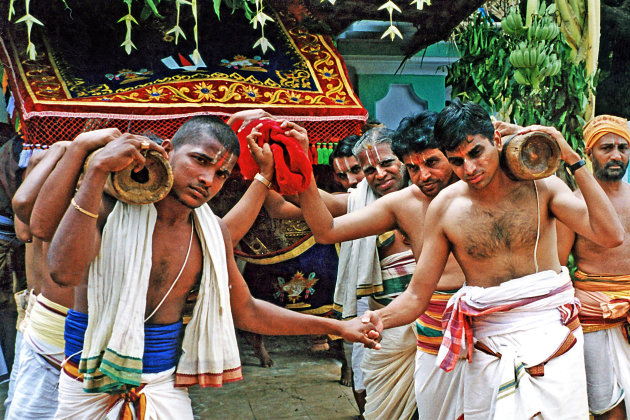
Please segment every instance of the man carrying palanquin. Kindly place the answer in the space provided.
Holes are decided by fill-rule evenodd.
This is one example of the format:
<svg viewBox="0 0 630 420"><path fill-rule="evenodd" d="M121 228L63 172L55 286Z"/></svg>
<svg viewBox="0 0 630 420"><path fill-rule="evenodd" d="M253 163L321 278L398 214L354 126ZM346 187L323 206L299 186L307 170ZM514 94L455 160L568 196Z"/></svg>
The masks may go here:
<svg viewBox="0 0 630 420"><path fill-rule="evenodd" d="M628 258L630 246L630 185L622 181L628 165L630 134L627 119L609 115L600 115L588 122L583 129L587 155L592 163L594 177L609 198L623 225L624 242L615 248L606 248L571 230L563 224L558 224L558 244L560 261L566 262L571 252L578 269L574 276L576 295L583 304L579 314L584 332L584 345L589 407L595 419L625 419L628 413L624 401L625 392L630 392L630 346L628 342L628 311L630 307L630 262ZM582 199L582 191L576 190L575 195Z"/></svg>
<svg viewBox="0 0 630 420"><path fill-rule="evenodd" d="M434 129L435 137L461 181L444 189L430 204L426 216L423 249L409 287L389 305L382 309L368 313L352 323L369 322L377 326L377 331L411 322L425 311L452 251L464 273L467 283L449 301L443 316L444 336L438 355L439 366L448 371L455 366L463 350L471 361L464 368L464 415L465 419L586 419L588 415L581 329L577 321L578 303L566 268L561 267L558 257L555 224L555 218L603 246L616 247L622 242L622 227L608 198L587 170L581 169L583 162L558 131L550 127L534 126L524 129L545 131L559 143L562 157L572 170L584 196L584 201L577 199L563 182L555 176L535 181L525 181L510 179L499 164L501 140L485 110L478 105L456 100L439 113Z"/></svg>
<svg viewBox="0 0 630 420"><path fill-rule="evenodd" d="M301 201L305 208L304 215L318 241L326 243L351 240L396 229L403 233L410 239L415 255L419 255L422 247L424 226L423 221L427 206L440 191L457 180L445 156L439 149L433 137L433 128L437 114L431 111L425 111L403 119L392 138L392 150L404 164L413 184L399 191L388 194L365 207L349 214L332 218L316 195L308 192L302 194ZM388 347L388 355L382 355L383 350L367 350L375 358L381 354L386 366L388 361L397 360L389 369L377 370L370 377L378 385L376 395L387 395L387 401L395 405L401 398L392 391L398 390L391 384L402 382L397 375L401 360L405 359L407 364L413 366L413 349L417 346L415 361L415 390L419 419L456 419L461 413L461 379L462 363L458 363L454 371L447 373L437 367L435 362L442 337L441 317L448 298L463 284L464 275L455 260L451 256L429 305L431 309L416 320L415 328L417 343L411 339L409 349L397 339L383 336L382 348ZM384 400L368 398L368 408L366 417L388 417L395 413L390 406L379 406ZM373 299L372 306L381 306Z"/></svg>
<svg viewBox="0 0 630 420"><path fill-rule="evenodd" d="M65 213L51 243L49 260L51 276L59 284L76 288L74 309L69 311L66 323L66 360L59 382L59 405L56 418L91 419L123 412L158 419L192 419L192 411L186 389L189 385L219 386L225 381L240 380L240 365L233 324L241 328L267 334L334 334L357 340L361 337L347 335L346 324L334 320L298 314L252 299L233 259L230 235L224 223L213 215L206 203L219 191L234 165L239 154L238 139L227 125L214 117L194 117L185 123L171 140L165 140L161 147L143 137L120 133L112 129L102 131L99 135L115 137L91 159L81 184ZM106 177L130 165L142 168L148 151L156 151L168 159L173 171L173 187L167 196L153 205L130 205L112 200L103 193ZM188 292L199 284L198 300L180 346L178 339L182 330L182 311ZM288 135L299 136L301 128L287 122ZM256 148L254 140L250 138L249 147Z"/></svg>
<svg viewBox="0 0 630 420"><path fill-rule="evenodd" d="M94 131L79 135L73 142L62 141L54 143L52 147L31 157L24 181L12 199L17 218L16 223L25 220L28 233L32 233L29 226L33 209L35 213L33 226L34 230L27 252L28 263L27 270L29 286L38 286L34 290L34 303L29 308L20 355L15 365L16 371L12 378L6 403L6 419L31 418L52 419L57 411L57 388L65 349L64 328L67 314L74 301L74 289L55 284L50 276L47 262L50 239L63 214L53 211L46 205L52 203L57 207L71 199L65 195L73 190L79 176L82 163L90 153L112 141L118 135L102 135L103 132ZM223 218L232 238L242 237L253 222L268 190L260 183L254 183L243 196L241 201ZM271 152L252 154L262 168L263 176L270 178L273 173L273 158ZM230 119L241 119L253 114L257 116L261 114L260 109L235 113Z"/></svg>
<svg viewBox="0 0 630 420"><path fill-rule="evenodd" d="M411 275L415 262L407 240L400 231L393 229L378 237L374 234L364 238L360 235L355 236L355 240L340 239L324 240L325 244L344 241L341 246L334 303L335 309L345 320L359 315L368 308L362 306L368 296L372 296L385 304L404 289ZM367 131L353 148L353 153L362 167L365 178L349 194L325 195L318 191L313 180L305 193L300 194L300 204L305 218L318 242L323 242L319 235L323 230L313 222L313 214L318 212L331 218L331 214L353 214L381 198L400 190L407 183L404 168L392 151L391 145L393 132L383 127L377 127ZM407 418L415 412L416 406L412 391L413 381L413 358L399 358L397 367L391 364L392 359L378 360L367 354L361 355L361 346L355 346L353 353L353 368L356 388L361 389L356 378L363 379L366 392L365 418L374 418L375 407L380 405L388 411L391 417ZM398 331L399 338L413 354L415 347L415 340L411 329ZM399 372L395 382L384 389L380 381L389 381L392 376L391 371L387 376L378 374L387 370ZM335 212L335 204L345 211ZM302 144L306 151L307 143Z"/></svg>

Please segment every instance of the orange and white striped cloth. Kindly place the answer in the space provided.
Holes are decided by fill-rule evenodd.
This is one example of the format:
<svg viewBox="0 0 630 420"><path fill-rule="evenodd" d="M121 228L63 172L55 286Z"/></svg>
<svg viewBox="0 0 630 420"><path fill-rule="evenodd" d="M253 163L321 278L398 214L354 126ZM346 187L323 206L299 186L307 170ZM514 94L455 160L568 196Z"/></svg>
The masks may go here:
<svg viewBox="0 0 630 420"><path fill-rule="evenodd" d="M600 275L588 274L578 269L574 275L574 286L576 290L576 297L581 301L582 307L579 316L584 332L587 333L616 327L628 322L630 307L630 275L614 275L604 274Z"/></svg>

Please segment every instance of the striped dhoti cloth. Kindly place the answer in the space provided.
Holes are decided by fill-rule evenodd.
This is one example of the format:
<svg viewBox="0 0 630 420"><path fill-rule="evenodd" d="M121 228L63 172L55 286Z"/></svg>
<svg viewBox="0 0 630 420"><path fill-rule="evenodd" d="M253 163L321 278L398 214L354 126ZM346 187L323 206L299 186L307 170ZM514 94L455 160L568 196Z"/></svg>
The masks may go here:
<svg viewBox="0 0 630 420"><path fill-rule="evenodd" d="M628 341L628 321L630 314L630 275L588 274L578 269L573 277L576 293L582 304L579 315L585 334L585 363L588 381L589 408L593 414L600 415L612 409L624 399L624 394L630 392L630 345ZM630 410L626 409L629 416Z"/></svg>
<svg viewBox="0 0 630 420"><path fill-rule="evenodd" d="M443 338L442 321L442 316L448 301L457 290L450 291L437 291L433 294L426 311L416 320L415 329L417 344L417 350L415 360L415 392L420 420L452 420L457 419L463 414L463 373L465 365L465 359L460 359L451 373L440 369L437 363L437 354Z"/></svg>

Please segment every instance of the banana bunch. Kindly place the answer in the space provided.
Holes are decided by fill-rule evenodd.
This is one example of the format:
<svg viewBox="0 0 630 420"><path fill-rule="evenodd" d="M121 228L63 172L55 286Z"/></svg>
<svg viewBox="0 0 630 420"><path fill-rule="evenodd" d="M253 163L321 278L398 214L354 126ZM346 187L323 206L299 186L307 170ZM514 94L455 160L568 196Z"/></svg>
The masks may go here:
<svg viewBox="0 0 630 420"><path fill-rule="evenodd" d="M548 57L546 65L542 67L539 74L541 78L557 75L560 71L561 67L561 63L556 54L552 54L552 55Z"/></svg>
<svg viewBox="0 0 630 420"><path fill-rule="evenodd" d="M539 42L537 46L532 46L525 42L521 42L518 47L510 53L509 61L516 69L525 68L534 68L544 66L547 59L547 54L545 51L545 45L543 42Z"/></svg>
<svg viewBox="0 0 630 420"><path fill-rule="evenodd" d="M554 76L559 73L560 69L561 63L556 54L550 54L545 43L540 40L535 47L524 41L510 54L509 61L516 69L514 75L516 82L522 85L531 85L534 89L538 89L542 81L547 77Z"/></svg>
<svg viewBox="0 0 630 420"><path fill-rule="evenodd" d="M536 41L551 41L555 39L559 35L560 31L559 27L556 23L549 19L545 18L546 19L540 19L535 22L532 22L527 29L527 36L529 40Z"/></svg>
<svg viewBox="0 0 630 420"><path fill-rule="evenodd" d="M512 9L509 14L505 16L501 23L501 27L506 34L513 36L519 36L525 32L525 28L520 14L515 10L517 9Z"/></svg>

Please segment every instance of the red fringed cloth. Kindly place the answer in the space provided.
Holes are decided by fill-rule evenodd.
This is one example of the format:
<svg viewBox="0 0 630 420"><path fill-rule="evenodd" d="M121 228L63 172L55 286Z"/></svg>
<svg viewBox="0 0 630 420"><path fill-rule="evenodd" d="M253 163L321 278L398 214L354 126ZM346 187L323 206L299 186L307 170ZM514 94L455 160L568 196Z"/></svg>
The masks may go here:
<svg viewBox="0 0 630 420"><path fill-rule="evenodd" d="M26 143L43 147L61 140L70 140L80 133L94 128L117 127L124 132L142 133L149 131L162 138L170 138L184 121L195 115L216 115L224 119L238 110L259 108L298 123L307 129L312 143L358 133L368 114L353 91L343 61L329 36L309 33L289 12L273 13L271 6L265 10L276 20L265 25L265 35L276 48L264 54L251 48L260 33L251 29L247 20L238 13L221 15L221 21L205 18L199 21L201 63L190 58L195 46L190 36L176 44L156 22L146 21L135 29L137 49L127 56L120 46L119 33L103 24L87 26L85 35L68 32L81 30L65 13L43 27L34 24L31 37L39 54L33 61L26 54L27 36L24 24L7 23L0 44L0 60L7 73ZM81 13L92 16L78 5L73 8L74 19ZM153 40L147 45L139 45L140 40ZM99 44L95 46L88 41L97 39Z"/></svg>
<svg viewBox="0 0 630 420"><path fill-rule="evenodd" d="M249 151L247 137L258 124L263 124L259 129L261 135L258 139L258 145L269 144L274 157L275 171L274 179L272 182L273 188L283 195L293 195L304 191L311 181L313 157L306 155L295 139L284 134L286 130L280 127L280 122L273 120L257 120L249 124L238 133L241 151L238 162L243 178L247 180L253 179L259 168Z"/></svg>

